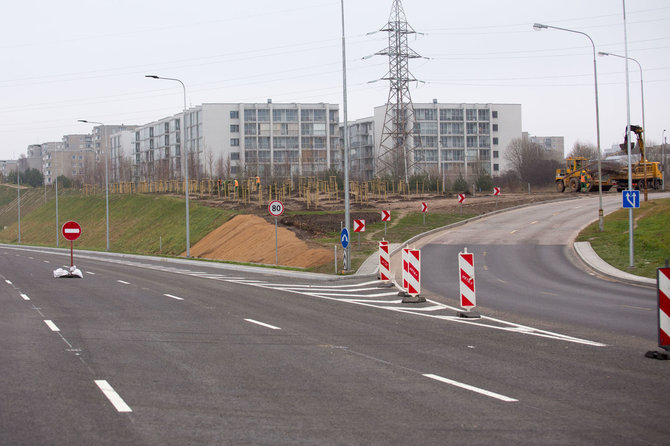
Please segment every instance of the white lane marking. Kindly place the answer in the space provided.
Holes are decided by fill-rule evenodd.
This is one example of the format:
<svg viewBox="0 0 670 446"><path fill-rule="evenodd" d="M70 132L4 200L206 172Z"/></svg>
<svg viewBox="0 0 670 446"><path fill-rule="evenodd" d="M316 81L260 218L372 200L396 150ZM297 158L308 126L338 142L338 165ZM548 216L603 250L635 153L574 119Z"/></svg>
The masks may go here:
<svg viewBox="0 0 670 446"><path fill-rule="evenodd" d="M535 220L537 221L533 221L528 224L532 225L537 224L539 221Z"/></svg>
<svg viewBox="0 0 670 446"><path fill-rule="evenodd" d="M117 280L117 282L128 285L131 283L121 280Z"/></svg>
<svg viewBox="0 0 670 446"><path fill-rule="evenodd" d="M86 273L91 275L95 275L95 273L94 272L86 271Z"/></svg>
<svg viewBox="0 0 670 446"><path fill-rule="evenodd" d="M44 260L43 263L47 263L47 264L51 262Z"/></svg>
<svg viewBox="0 0 670 446"><path fill-rule="evenodd" d="M119 412L132 412L132 410L106 380L95 380L95 383L116 409Z"/></svg>
<svg viewBox="0 0 670 446"><path fill-rule="evenodd" d="M169 294L164 294L164 296L172 298L178 300L184 300L183 298L179 297Z"/></svg>
<svg viewBox="0 0 670 446"><path fill-rule="evenodd" d="M56 326L55 322L54 324L51 320L44 320L45 324L53 331L56 332L60 332L60 329Z"/></svg>
<svg viewBox="0 0 670 446"><path fill-rule="evenodd" d="M262 326L268 328L275 330L281 330L281 328L268 324L251 319L244 319L245 321Z"/></svg>
<svg viewBox="0 0 670 446"><path fill-rule="evenodd" d="M513 398L473 386L456 381L436 375L432 374L422 374L426 377L435 380L458 387L474 392L493 398L498 399L505 402L518 402L518 400Z"/></svg>
<svg viewBox="0 0 670 446"><path fill-rule="evenodd" d="M510 234L513 234L517 232L519 230L514 229L516 230L511 231Z"/></svg>
<svg viewBox="0 0 670 446"><path fill-rule="evenodd" d="M20 294L23 299L27 301L28 301L31 299L25 294L22 293Z"/></svg>
<svg viewBox="0 0 670 446"><path fill-rule="evenodd" d="M10 280L5 280L6 283L10 285L14 285L13 284Z"/></svg>

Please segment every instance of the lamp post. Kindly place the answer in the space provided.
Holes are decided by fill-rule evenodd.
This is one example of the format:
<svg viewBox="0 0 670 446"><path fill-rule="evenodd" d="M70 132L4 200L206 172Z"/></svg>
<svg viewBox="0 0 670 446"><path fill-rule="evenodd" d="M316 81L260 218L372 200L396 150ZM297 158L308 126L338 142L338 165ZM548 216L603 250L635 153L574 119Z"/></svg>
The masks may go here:
<svg viewBox="0 0 670 446"><path fill-rule="evenodd" d="M186 88L184 84L181 80L174 78L161 77L156 75L145 75L145 77L154 79L174 81L180 83L183 89L183 133L182 138L184 142L184 162L185 180L186 184L185 189L186 223L186 257L190 258L190 240L189 217L189 184L188 161L187 136L186 133L186 114L187 110L186 97Z"/></svg>
<svg viewBox="0 0 670 446"><path fill-rule="evenodd" d="M666 189L665 185L666 181L666 155L665 151L666 147L666 138L664 135L666 131L666 129L664 129L662 135L662 162L663 184L663 191L667 190Z"/></svg>
<svg viewBox="0 0 670 446"><path fill-rule="evenodd" d="M642 115L642 119L643 135L645 135L647 129L645 123L645 111L644 100L643 77L643 71L640 63L636 59L611 53L599 51L598 54L600 56L612 56L630 60L635 62L638 66L640 71L640 77L641 97Z"/></svg>
<svg viewBox="0 0 670 446"><path fill-rule="evenodd" d="M344 126L344 155L343 159L344 165L344 175L345 227L349 233L350 223L349 183L349 137L347 117L347 88L346 65L345 27L344 12L344 0L341 0L342 26L342 60L343 82L343 114ZM349 271L351 260L349 256L350 250L348 244L344 251L344 255L346 259L343 266L343 271Z"/></svg>
<svg viewBox="0 0 670 446"><path fill-rule="evenodd" d="M106 150L105 153L105 194L106 216L106 251L110 251L109 222L109 212L108 173L108 163L107 158L108 154ZM106 138L106 127L104 123L93 121L79 119L78 122L93 124L96 124L102 126L103 134L103 140L107 139Z"/></svg>
<svg viewBox="0 0 670 446"><path fill-rule="evenodd" d="M601 146L599 120L599 108L598 93L597 76L596 53L595 45L591 37L584 32L558 27L537 23L533 25L534 30L553 29L584 35L590 41L593 51L593 68L594 76L595 98L596 123L598 158L597 157L599 192L599 208L598 212L599 220L599 230L601 233L604 229L603 210L602 181L601 158Z"/></svg>

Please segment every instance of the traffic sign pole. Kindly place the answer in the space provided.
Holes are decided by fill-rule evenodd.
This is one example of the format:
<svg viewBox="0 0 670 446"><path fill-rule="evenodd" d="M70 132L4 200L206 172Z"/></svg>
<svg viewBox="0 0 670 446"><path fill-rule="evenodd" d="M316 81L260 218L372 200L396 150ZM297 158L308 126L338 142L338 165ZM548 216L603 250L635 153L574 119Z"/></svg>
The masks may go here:
<svg viewBox="0 0 670 446"><path fill-rule="evenodd" d="M269 202L268 209L269 213L275 217L275 264L278 265L278 216L282 215L284 211L284 206L282 202L278 200Z"/></svg>

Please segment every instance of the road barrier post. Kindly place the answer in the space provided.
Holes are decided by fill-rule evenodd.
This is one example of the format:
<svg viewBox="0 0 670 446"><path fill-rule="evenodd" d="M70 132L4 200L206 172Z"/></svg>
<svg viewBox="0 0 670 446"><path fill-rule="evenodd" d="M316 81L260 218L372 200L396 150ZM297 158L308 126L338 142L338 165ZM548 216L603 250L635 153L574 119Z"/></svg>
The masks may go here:
<svg viewBox="0 0 670 446"><path fill-rule="evenodd" d="M465 311L459 312L459 317L472 318L477 318L482 317L477 313L472 311L476 306L475 278L474 259L474 253L467 253L467 248L464 248L464 251L459 253L459 263L460 305Z"/></svg>

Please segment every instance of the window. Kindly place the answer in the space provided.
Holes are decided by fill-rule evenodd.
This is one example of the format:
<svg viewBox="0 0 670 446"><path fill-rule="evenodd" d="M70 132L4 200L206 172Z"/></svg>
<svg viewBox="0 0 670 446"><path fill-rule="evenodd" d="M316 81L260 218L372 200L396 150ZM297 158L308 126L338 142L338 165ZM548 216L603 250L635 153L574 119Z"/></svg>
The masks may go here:
<svg viewBox="0 0 670 446"><path fill-rule="evenodd" d="M440 109L440 121L463 121L463 109Z"/></svg>
<svg viewBox="0 0 670 446"><path fill-rule="evenodd" d="M438 135L438 127L437 122L422 122L420 123L416 123L415 128L415 133L418 133L422 135Z"/></svg>
<svg viewBox="0 0 670 446"><path fill-rule="evenodd" d="M491 112L492 114L492 118L496 118L497 120L498 116L498 112L497 111L493 111Z"/></svg>
<svg viewBox="0 0 670 446"><path fill-rule="evenodd" d="M230 157L231 160L234 161L239 161L240 157L240 156L239 152L231 152Z"/></svg>
<svg viewBox="0 0 670 446"><path fill-rule="evenodd" d="M230 113L230 119L239 119L239 112L235 110L231 110Z"/></svg>
<svg viewBox="0 0 670 446"><path fill-rule="evenodd" d="M258 110L257 111L257 120L260 121L265 122L269 122L270 120L270 111L266 109L260 109Z"/></svg>
<svg viewBox="0 0 670 446"><path fill-rule="evenodd" d="M494 124L492 125L492 129L495 133L496 132L499 130L498 124Z"/></svg>
<svg viewBox="0 0 670 446"><path fill-rule="evenodd" d="M440 123L440 134L454 135L454 134L458 135L462 135L464 130L463 122L456 122L452 123L448 122L446 123Z"/></svg>
<svg viewBox="0 0 670 446"><path fill-rule="evenodd" d="M257 133L257 125L254 123L245 123L244 126L244 134L247 135L256 135Z"/></svg>
<svg viewBox="0 0 670 446"><path fill-rule="evenodd" d="M231 124L230 127L230 132L233 133L239 133L239 125L235 124Z"/></svg>
<svg viewBox="0 0 670 446"><path fill-rule="evenodd" d="M415 114L416 120L426 120L433 121L437 119L436 113L436 109L416 109Z"/></svg>
<svg viewBox="0 0 670 446"><path fill-rule="evenodd" d="M466 120L469 121L476 121L477 119L477 110L475 109L470 109L466 110Z"/></svg>
<svg viewBox="0 0 670 446"><path fill-rule="evenodd" d="M239 172L239 167L237 166L231 166L231 174L235 175L239 173L238 170Z"/></svg>
<svg viewBox="0 0 670 446"><path fill-rule="evenodd" d="M245 109L244 112L244 120L247 121L256 121L256 110L254 109Z"/></svg>
<svg viewBox="0 0 670 446"><path fill-rule="evenodd" d="M494 137L493 139L492 137L492 144L494 145L498 145L499 143L499 139L498 137Z"/></svg>
<svg viewBox="0 0 670 446"><path fill-rule="evenodd" d="M230 142L231 147L239 147L240 143L240 142L239 138L232 138L231 137Z"/></svg>
<svg viewBox="0 0 670 446"><path fill-rule="evenodd" d="M478 110L478 120L481 121L488 121L489 119L489 110L487 109L482 109Z"/></svg>
<svg viewBox="0 0 670 446"><path fill-rule="evenodd" d="M495 150L493 152L493 157L495 158L499 158L499 151Z"/></svg>
<svg viewBox="0 0 670 446"><path fill-rule="evenodd" d="M499 164L493 164L493 169L496 173L497 172L501 169L499 169Z"/></svg>

